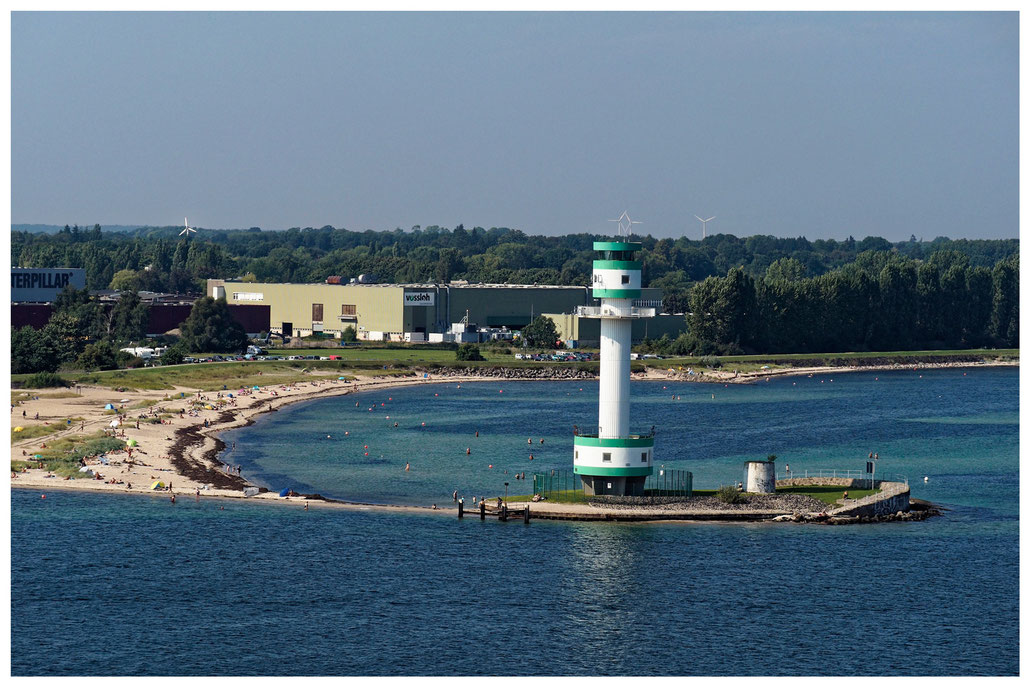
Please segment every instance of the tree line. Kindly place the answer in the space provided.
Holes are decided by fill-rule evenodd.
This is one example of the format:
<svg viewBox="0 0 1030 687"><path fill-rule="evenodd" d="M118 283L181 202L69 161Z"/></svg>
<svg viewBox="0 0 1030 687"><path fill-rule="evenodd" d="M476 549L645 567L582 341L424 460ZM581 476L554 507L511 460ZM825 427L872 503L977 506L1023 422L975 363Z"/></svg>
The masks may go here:
<svg viewBox="0 0 1030 687"><path fill-rule="evenodd" d="M55 234L12 232L12 265L27 267L82 267L87 271L87 289L120 289L202 294L207 278L239 278L251 281L305 283L321 282L330 276L356 277L367 273L386 283L444 282L456 279L492 283L588 285L591 278L594 240L609 240L610 236L580 233L561 236L533 236L505 227L467 229L460 224L452 230L434 225L407 230L354 232L329 226L280 231L244 230L202 230L188 240L177 236L182 227L143 228L128 232L104 232L98 224L89 230L69 227ZM664 289L672 312L686 311L686 293L693 283L738 267L757 280L779 259L794 258L809 277L819 276L852 262L865 252L888 252L920 261L941 250L954 250L968 257L971 266L992 267L1000 260L1018 252L1018 240L953 240L942 237L929 241L911 240L893 243L877 237L839 241L718 234L701 240L640 237L643 285Z"/></svg>
<svg viewBox="0 0 1030 687"><path fill-rule="evenodd" d="M999 346L1018 346L1018 240L915 239L892 243L876 236L842 241L717 234L701 240L640 238L643 285L663 289L665 313L684 313L689 331L677 340L648 341L645 346L678 354L821 352ZM179 227L143 228L130 232L105 232L97 225L88 230L70 226L55 234L12 232L12 264L25 267L81 267L86 269L88 289L118 289L128 294L113 308L100 308L83 294L63 297L48 328L37 334L19 333L11 337L28 352L78 344L82 350L61 351L60 360L74 360L86 350L83 342L118 341L142 338L134 323L144 316L135 291L202 293L207 278L232 278L268 282L320 282L332 275L372 274L381 282L443 282L455 279L489 282L589 285L592 268L592 241L611 238L600 235L531 236L509 228L415 227L409 230L355 232L331 227L282 230L205 230L189 239L178 237Z"/></svg>
<svg viewBox="0 0 1030 687"><path fill-rule="evenodd" d="M857 261L828 273L812 277L804 276L804 266L790 257L774 262L763 277L757 279L740 268L731 269L725 277L707 277L689 290L688 333L676 343L681 352L699 355L712 354L927 350L947 348L1019 347L1019 269L1017 253L999 261L991 268L973 265L967 256L955 250L938 251L924 261L886 252L862 253Z"/></svg>

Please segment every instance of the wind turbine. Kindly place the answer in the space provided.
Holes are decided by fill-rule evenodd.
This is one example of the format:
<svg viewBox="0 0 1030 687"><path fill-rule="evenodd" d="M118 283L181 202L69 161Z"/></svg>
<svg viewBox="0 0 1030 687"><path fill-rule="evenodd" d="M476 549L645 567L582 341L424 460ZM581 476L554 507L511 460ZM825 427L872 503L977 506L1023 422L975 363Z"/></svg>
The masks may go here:
<svg viewBox="0 0 1030 687"><path fill-rule="evenodd" d="M179 234L179 236L185 236L188 241L189 233L196 233L196 229L189 227L188 222L188 218L184 218L185 228Z"/></svg>
<svg viewBox="0 0 1030 687"><path fill-rule="evenodd" d="M710 217L706 219L703 219L696 215L695 216L702 224L702 239L706 238L706 228L707 222L715 218L715 216Z"/></svg>
<svg viewBox="0 0 1030 687"><path fill-rule="evenodd" d="M609 221L618 223L618 231L620 236L630 236L632 225L637 224L642 224L642 221L635 221L631 220L627 212L625 210L618 219L607 220Z"/></svg>

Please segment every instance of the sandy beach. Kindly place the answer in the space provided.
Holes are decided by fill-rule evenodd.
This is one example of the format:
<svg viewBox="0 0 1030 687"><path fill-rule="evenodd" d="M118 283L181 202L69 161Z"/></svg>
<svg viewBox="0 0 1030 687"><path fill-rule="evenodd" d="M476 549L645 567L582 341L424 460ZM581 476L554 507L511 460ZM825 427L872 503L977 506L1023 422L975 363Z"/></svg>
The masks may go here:
<svg viewBox="0 0 1030 687"><path fill-rule="evenodd" d="M11 442L12 460L28 460L49 441L68 436L97 433L103 429L125 441L136 440L130 459L127 449L106 454L107 465L96 459L87 459L87 465L99 478L64 479L34 467L12 474L11 487L45 490L67 489L114 493L132 493L164 498L234 498L313 508L381 509L397 512L452 512L452 503L435 511L429 503L425 507L352 503L280 496L266 491L246 498L243 489L252 486L243 475L232 474L218 459L224 447L217 434L252 422L255 416L298 402L377 389L441 383L496 381L487 376L413 375L407 377L363 375L348 383L337 379L337 373L310 372L306 381L249 389L199 392L195 389L120 391L105 387L83 385L71 389L11 390L30 394L11 409L11 427L60 424L63 428L45 436ZM910 365L868 367L824 367L772 369L737 375L731 370L706 371L704 375L688 375L684 372L652 369L634 375L634 379L656 381L700 381L714 383L753 383L782 375L835 375L851 371L910 369ZM914 369L1018 365L1018 361L1001 363L948 363L913 365ZM166 488L153 491L151 484L160 481ZM112 420L119 420L118 427L111 427ZM68 425L68 418L81 418ZM117 411L104 408L110 403Z"/></svg>

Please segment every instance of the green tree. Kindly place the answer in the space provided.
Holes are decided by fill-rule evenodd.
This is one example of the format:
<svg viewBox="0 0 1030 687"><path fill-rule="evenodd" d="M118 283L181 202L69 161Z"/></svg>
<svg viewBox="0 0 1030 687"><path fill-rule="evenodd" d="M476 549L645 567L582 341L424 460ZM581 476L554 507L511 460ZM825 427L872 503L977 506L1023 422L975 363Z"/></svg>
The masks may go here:
<svg viewBox="0 0 1030 687"><path fill-rule="evenodd" d="M729 353L753 345L758 319L757 299L754 280L740 268L733 268L724 278L710 277L695 285L691 290L689 299L690 311L687 317L688 329L702 345L708 344L716 346Z"/></svg>
<svg viewBox="0 0 1030 687"><path fill-rule="evenodd" d="M184 346L179 343L166 348L160 359L162 365L172 365L181 364L185 358L186 350Z"/></svg>
<svg viewBox="0 0 1030 687"><path fill-rule="evenodd" d="M348 343L352 343L357 341L357 333L354 326L350 325L343 329L341 333L341 341Z"/></svg>
<svg viewBox="0 0 1030 687"><path fill-rule="evenodd" d="M216 299L209 297L202 297L195 302L190 314L180 327L182 345L190 352L237 352L245 349L247 342L246 334L242 326L232 317L225 299Z"/></svg>
<svg viewBox="0 0 1030 687"><path fill-rule="evenodd" d="M1018 346L1018 302L1019 298L1018 285L1018 265L1017 258L1010 258L996 264L992 273L993 292L992 297L992 307L990 323L990 333L999 344L1014 346Z"/></svg>
<svg viewBox="0 0 1030 687"><path fill-rule="evenodd" d="M553 348L557 346L558 336L556 325L550 318L540 315L522 329L522 336L525 340L528 346L542 348Z"/></svg>
<svg viewBox="0 0 1030 687"><path fill-rule="evenodd" d="M480 349L477 345L470 343L460 344L456 352L456 359L460 361L480 361L485 360L480 351Z"/></svg>
<svg viewBox="0 0 1030 687"><path fill-rule="evenodd" d="M50 334L26 325L19 329L12 329L11 342L11 372L15 374L41 372L55 372L61 364L61 356Z"/></svg>
<svg viewBox="0 0 1030 687"><path fill-rule="evenodd" d="M76 365L86 371L117 369L116 353L109 343L105 341L101 341L96 343L87 344L82 352L78 357L76 361Z"/></svg>
<svg viewBox="0 0 1030 687"><path fill-rule="evenodd" d="M136 286L137 278L137 271L129 269L124 269L115 272L109 285L109 289L121 291L132 289Z"/></svg>
<svg viewBox="0 0 1030 687"><path fill-rule="evenodd" d="M145 338L149 317L149 309L147 305L141 302L137 293L130 291L122 292L120 299L112 309L109 328L109 336L117 340L132 340Z"/></svg>

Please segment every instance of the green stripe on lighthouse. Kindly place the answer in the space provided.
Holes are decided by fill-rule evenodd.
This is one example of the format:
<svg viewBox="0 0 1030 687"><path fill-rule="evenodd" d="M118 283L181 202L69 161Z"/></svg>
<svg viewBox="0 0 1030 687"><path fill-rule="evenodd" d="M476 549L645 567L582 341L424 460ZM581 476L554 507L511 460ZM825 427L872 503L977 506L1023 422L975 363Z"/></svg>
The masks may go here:
<svg viewBox="0 0 1030 687"><path fill-rule="evenodd" d="M593 260L593 270L604 269L614 269L636 271L640 271L642 266L640 261L608 260Z"/></svg>
<svg viewBox="0 0 1030 687"><path fill-rule="evenodd" d="M642 249L642 243L636 242L611 242L595 241L593 244L593 250L598 251L638 251Z"/></svg>
<svg viewBox="0 0 1030 687"><path fill-rule="evenodd" d="M641 297L641 289L593 289L592 294L592 298L607 298L636 299Z"/></svg>
<svg viewBox="0 0 1030 687"><path fill-rule="evenodd" d="M653 466L631 467L606 467L574 466L574 474L581 474L595 476L609 476L620 477L645 476L653 474Z"/></svg>
<svg viewBox="0 0 1030 687"><path fill-rule="evenodd" d="M599 438L595 436L590 436L576 435L574 438L574 445L579 446L608 447L620 448L629 447L652 447L654 443L654 436L642 437L618 438Z"/></svg>

